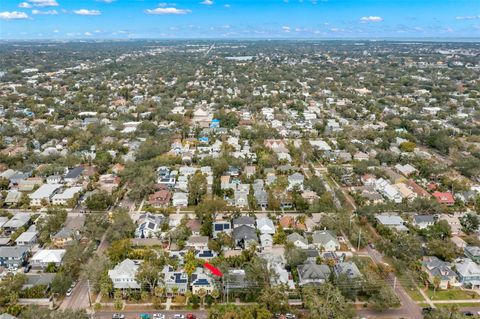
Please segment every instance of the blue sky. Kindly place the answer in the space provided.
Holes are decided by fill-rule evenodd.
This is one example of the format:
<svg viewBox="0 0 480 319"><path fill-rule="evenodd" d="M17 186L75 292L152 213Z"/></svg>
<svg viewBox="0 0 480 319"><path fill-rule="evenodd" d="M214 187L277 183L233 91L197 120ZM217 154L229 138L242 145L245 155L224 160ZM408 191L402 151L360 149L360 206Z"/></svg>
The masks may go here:
<svg viewBox="0 0 480 319"><path fill-rule="evenodd" d="M120 39L135 38L313 38L429 38L433 37L450 38L480 37L480 0L212 0L173 0L169 2L144 0L0 0L0 39L99 39L116 38Z"/></svg>

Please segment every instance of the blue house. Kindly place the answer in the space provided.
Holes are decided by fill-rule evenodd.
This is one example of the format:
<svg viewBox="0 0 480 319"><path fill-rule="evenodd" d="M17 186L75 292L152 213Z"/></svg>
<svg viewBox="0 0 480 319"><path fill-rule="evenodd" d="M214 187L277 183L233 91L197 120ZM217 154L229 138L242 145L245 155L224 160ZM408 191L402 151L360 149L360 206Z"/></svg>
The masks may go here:
<svg viewBox="0 0 480 319"><path fill-rule="evenodd" d="M208 144L209 140L209 138L207 137L201 137L197 140L199 140L199 142L203 143Z"/></svg>
<svg viewBox="0 0 480 319"><path fill-rule="evenodd" d="M7 268L18 268L24 265L26 260L27 254L30 248L26 246L6 246L4 247L0 247L0 266Z"/></svg>

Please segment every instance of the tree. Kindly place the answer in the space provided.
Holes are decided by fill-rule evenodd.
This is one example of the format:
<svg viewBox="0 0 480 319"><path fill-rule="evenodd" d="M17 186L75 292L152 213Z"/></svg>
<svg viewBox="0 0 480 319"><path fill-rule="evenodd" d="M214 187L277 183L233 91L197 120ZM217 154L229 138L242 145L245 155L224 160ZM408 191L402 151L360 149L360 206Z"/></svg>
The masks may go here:
<svg viewBox="0 0 480 319"><path fill-rule="evenodd" d="M103 191L98 192L91 195L85 200L85 204L88 209L91 210L100 211L105 210L109 207L114 203L112 196L108 194L108 193L104 191Z"/></svg>
<svg viewBox="0 0 480 319"><path fill-rule="evenodd" d="M1 177L0 178L0 190L7 190L9 188L10 182L7 178Z"/></svg>
<svg viewBox="0 0 480 319"><path fill-rule="evenodd" d="M351 306L342 295L339 289L332 285L331 283L327 282L319 287L318 291L313 287L307 287L303 289L303 298L305 306L309 311L309 318L322 319L329 319L333 318L340 319L354 318L354 312Z"/></svg>
<svg viewBox="0 0 480 319"><path fill-rule="evenodd" d="M288 295L285 290L283 286L277 287L267 287L263 289L258 300L260 304L265 305L268 310L272 313L281 313L287 311L289 307L288 300Z"/></svg>
<svg viewBox="0 0 480 319"><path fill-rule="evenodd" d="M459 254L457 247L453 242L449 240L433 239L428 242L427 245L428 254L435 256L443 260L448 261L453 261Z"/></svg>
<svg viewBox="0 0 480 319"><path fill-rule="evenodd" d="M305 262L307 258L307 255L305 251L296 247L291 243L287 243L285 247L284 256L285 254L286 264L290 267L295 267Z"/></svg>
<svg viewBox="0 0 480 319"><path fill-rule="evenodd" d="M136 227L130 216L126 210L121 209L113 213L113 221L108 230L107 229L106 239L110 242L127 238L132 238L134 234Z"/></svg>
<svg viewBox="0 0 480 319"><path fill-rule="evenodd" d="M137 281L147 285L150 292L153 296L156 287L161 280L160 272L166 264L166 261L163 255L159 257L156 252L152 252L148 254L149 256L141 265L138 270L136 277Z"/></svg>
<svg viewBox="0 0 480 319"><path fill-rule="evenodd" d="M462 227L462 229L465 233L470 234L477 231L479 228L480 224L480 220L477 214L467 213L466 215L460 218L460 223Z"/></svg>
<svg viewBox="0 0 480 319"><path fill-rule="evenodd" d="M399 305L400 303L397 296L395 294L391 288L387 286L383 286L378 292L373 294L370 298L369 301L372 305L375 310L378 311L383 311L388 310L388 309Z"/></svg>
<svg viewBox="0 0 480 319"><path fill-rule="evenodd" d="M282 245L286 243L287 236L282 226L280 225L277 231L273 236L273 243L277 245Z"/></svg>
<svg viewBox="0 0 480 319"><path fill-rule="evenodd" d="M426 234L428 238L439 239L446 239L451 237L451 228L449 224L446 220L440 220L426 229Z"/></svg>
<svg viewBox="0 0 480 319"><path fill-rule="evenodd" d="M189 194L188 199L189 205L197 205L200 201L202 197L206 194L207 190L207 182L206 178L204 174L200 172L196 172L194 175L189 178L188 184L188 188Z"/></svg>
<svg viewBox="0 0 480 319"><path fill-rule="evenodd" d="M413 152L416 147L416 144L413 142L408 141L406 142L402 142L399 146L400 150L404 152Z"/></svg>
<svg viewBox="0 0 480 319"><path fill-rule="evenodd" d="M107 253L112 263L116 264L122 261L127 258L130 253L132 249L131 247L131 243L130 239L124 239L122 240L118 240L113 242L111 246L108 250Z"/></svg>
<svg viewBox="0 0 480 319"><path fill-rule="evenodd" d="M21 318L30 319L62 319L66 318L73 319L89 319L90 315L84 310L61 310L57 309L55 310L51 310L47 308L42 308L35 306L30 306L21 311Z"/></svg>

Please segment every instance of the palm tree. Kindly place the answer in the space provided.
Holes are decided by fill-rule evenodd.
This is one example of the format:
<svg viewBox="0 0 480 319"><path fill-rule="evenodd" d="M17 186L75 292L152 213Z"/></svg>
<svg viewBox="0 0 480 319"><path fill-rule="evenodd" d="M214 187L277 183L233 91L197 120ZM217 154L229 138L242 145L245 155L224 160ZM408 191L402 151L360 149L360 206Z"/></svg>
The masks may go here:
<svg viewBox="0 0 480 319"><path fill-rule="evenodd" d="M441 283L441 281L440 277L436 276L433 278L434 290L434 296L436 292L436 291L439 287Z"/></svg>
<svg viewBox="0 0 480 319"><path fill-rule="evenodd" d="M186 297L185 304L188 305L189 300L190 300L193 295L193 294L189 289L187 292L186 290L185 297Z"/></svg>

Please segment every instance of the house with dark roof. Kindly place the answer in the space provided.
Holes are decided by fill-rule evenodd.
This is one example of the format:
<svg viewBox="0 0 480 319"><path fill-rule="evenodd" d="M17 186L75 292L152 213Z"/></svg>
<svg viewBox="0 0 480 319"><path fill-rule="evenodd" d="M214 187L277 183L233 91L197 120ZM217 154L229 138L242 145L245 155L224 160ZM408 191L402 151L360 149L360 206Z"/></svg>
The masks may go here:
<svg viewBox="0 0 480 319"><path fill-rule="evenodd" d="M244 249L250 245L250 244L254 244L258 243L259 238L258 237L255 228L246 225L242 225L233 229L232 236L236 247L240 247Z"/></svg>
<svg viewBox="0 0 480 319"><path fill-rule="evenodd" d="M77 167L70 169L67 173L64 178L64 181L68 184L74 184L78 182L81 177L84 170L84 167L80 166L77 166Z"/></svg>
<svg viewBox="0 0 480 319"><path fill-rule="evenodd" d="M140 238L151 238L156 237L161 231L163 225L167 223L167 219L164 215L158 214L145 213L139 216L141 217L137 220L137 227L135 231L135 237Z"/></svg>
<svg viewBox="0 0 480 319"><path fill-rule="evenodd" d="M248 216L240 216L240 217L233 219L233 228L239 227L242 226L248 226L254 228L255 226L255 218Z"/></svg>
<svg viewBox="0 0 480 319"><path fill-rule="evenodd" d="M312 262L308 262L304 264L297 267L300 286L309 285L320 285L325 283L329 279L331 272L330 268L326 265L318 265Z"/></svg>
<svg viewBox="0 0 480 319"><path fill-rule="evenodd" d="M207 294L211 294L214 289L215 289L215 285L214 281L210 275L205 273L203 269L204 268L197 268L197 270L192 274L191 279L191 284L190 284L192 291L193 294L196 295L200 292L199 291L203 289Z"/></svg>
<svg viewBox="0 0 480 319"><path fill-rule="evenodd" d="M174 271L172 267L166 266L162 271L164 274L165 286L167 293L171 294L175 292L181 294L185 294L188 288L188 277L187 273L182 270L178 271Z"/></svg>

